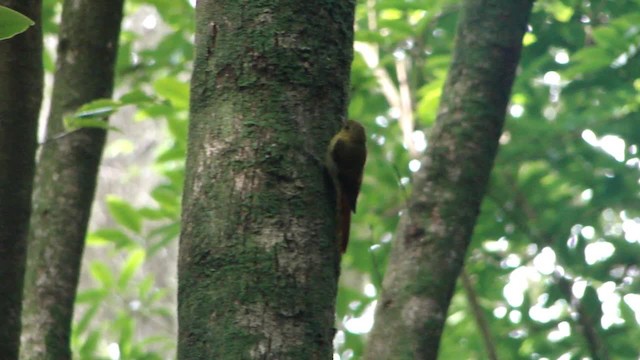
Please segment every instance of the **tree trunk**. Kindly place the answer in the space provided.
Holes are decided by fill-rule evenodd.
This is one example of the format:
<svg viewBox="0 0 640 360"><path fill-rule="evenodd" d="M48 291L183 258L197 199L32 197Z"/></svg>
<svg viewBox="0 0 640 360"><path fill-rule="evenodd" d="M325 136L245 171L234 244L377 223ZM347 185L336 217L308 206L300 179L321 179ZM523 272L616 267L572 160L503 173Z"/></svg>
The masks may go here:
<svg viewBox="0 0 640 360"><path fill-rule="evenodd" d="M367 359L436 359L441 335L447 315L447 311L472 233L496 153L524 34L532 4L532 0L466 0L458 25L454 56L442 97L437 120L430 137L430 145L422 161L423 167L414 177L414 193L406 213L401 222L399 236L395 241L376 312L375 325L368 342Z"/></svg>
<svg viewBox="0 0 640 360"><path fill-rule="evenodd" d="M22 359L71 359L70 336L74 303L86 233L95 189L98 170L106 134L104 129L86 128L61 136L65 131L63 120L64 116L72 113L80 106L95 99L111 97L114 79L114 70L122 12L123 0L66 0L64 4L59 38L58 53L51 108L47 125L45 141L39 161L34 186L34 208L31 220L25 289L25 303L23 317L24 330Z"/></svg>
<svg viewBox="0 0 640 360"><path fill-rule="evenodd" d="M183 359L331 359L339 260L336 232L334 195L321 163L328 141L338 128L346 110L349 73L352 56L354 1L335 0L251 2L200 0L196 10L196 54L191 91L191 118L180 244L178 308L179 324L178 358Z"/></svg>
<svg viewBox="0 0 640 360"><path fill-rule="evenodd" d="M20 342L22 297L27 237L31 207L31 200L37 142L37 126L42 97L43 79L42 50L42 33L40 17L41 0L5 0L0 3L31 18L36 24L25 32L7 40L0 41L0 284L0 352L2 359L17 359Z"/></svg>

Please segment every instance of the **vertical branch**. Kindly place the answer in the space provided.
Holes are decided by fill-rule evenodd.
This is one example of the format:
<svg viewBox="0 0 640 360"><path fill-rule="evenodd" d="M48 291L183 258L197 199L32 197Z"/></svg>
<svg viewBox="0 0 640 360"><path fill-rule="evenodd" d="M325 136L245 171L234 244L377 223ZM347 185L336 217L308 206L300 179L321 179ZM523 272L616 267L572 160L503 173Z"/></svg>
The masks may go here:
<svg viewBox="0 0 640 360"><path fill-rule="evenodd" d="M430 145L422 160L423 166L414 176L414 191L407 214L402 218L398 237L394 243L383 284L383 290L376 311L374 327L370 335L366 358L379 360L403 358L436 359L442 332L456 281L461 270L496 154L525 31L533 2L529 0L466 0L458 23L454 55L442 96L437 120L430 137Z"/></svg>
<svg viewBox="0 0 640 360"><path fill-rule="evenodd" d="M31 18L36 24L25 32L10 39L0 41L0 358L12 360L17 358L20 341L21 324L20 320L28 227L32 203L32 189L35 166L36 143L38 120L42 97L43 80L41 12L41 0L5 0L0 3Z"/></svg>
<svg viewBox="0 0 640 360"><path fill-rule="evenodd" d="M494 340L489 328L487 320L482 308L479 303L476 292L469 276L465 269L463 269L461 275L461 279L465 294L468 302L484 343L487 356L490 360L496 360L498 359Z"/></svg>
<svg viewBox="0 0 640 360"><path fill-rule="evenodd" d="M410 86L408 78L408 68L407 70L408 57L403 52L402 55L396 58L396 69L399 85L399 100L400 116L399 121L401 130L403 134L403 141L409 152L412 157L416 157L417 153L412 135L414 130L414 119L412 99Z"/></svg>
<svg viewBox="0 0 640 360"><path fill-rule="evenodd" d="M597 323L600 319L594 319L594 316L589 311L581 300L574 297L572 291L572 282L559 274L554 274L554 278L562 293L565 299L575 312L577 314L578 328L585 340L591 356L595 360L606 360L610 359L607 347L601 336L598 334L597 327L598 327Z"/></svg>
<svg viewBox="0 0 640 360"><path fill-rule="evenodd" d="M599 319L594 319L593 314L589 313L580 299L576 299L573 295L572 290L572 281L561 274L554 273L553 278L560 290L564 298L577 315L578 330L584 338L593 359L604 360L609 359L606 343L602 338L597 329ZM532 220L538 218L538 216L521 191L515 185L510 189L514 194L513 198L516 199L517 205L510 208L502 207L499 200L492 197L491 198L520 230L531 237L535 244L549 244L549 237L531 228L529 224ZM515 213L516 209L523 211L524 216L519 216Z"/></svg>
<svg viewBox="0 0 640 360"><path fill-rule="evenodd" d="M72 132L65 136L45 141L42 147L34 184L34 207L31 219L25 288L23 322L24 330L22 359L71 359L70 341L74 304L86 234L106 133L104 129L86 128ZM95 99L112 97L115 62L122 15L123 0L64 0L59 36L58 51L51 106L45 136L49 138L64 132L63 118L82 105Z"/></svg>
<svg viewBox="0 0 640 360"><path fill-rule="evenodd" d="M366 4L367 14L367 18L369 30L372 31L377 30L377 13L375 8L376 4L376 0L367 0Z"/></svg>
<svg viewBox="0 0 640 360"><path fill-rule="evenodd" d="M400 111L402 107L399 93L397 88L386 69L379 64L379 49L377 44L359 42L355 42L354 48L357 52L361 53L367 65L372 71L377 80L382 92L390 106L390 107ZM377 31L377 14L375 8L376 0L367 0L367 21L369 31Z"/></svg>

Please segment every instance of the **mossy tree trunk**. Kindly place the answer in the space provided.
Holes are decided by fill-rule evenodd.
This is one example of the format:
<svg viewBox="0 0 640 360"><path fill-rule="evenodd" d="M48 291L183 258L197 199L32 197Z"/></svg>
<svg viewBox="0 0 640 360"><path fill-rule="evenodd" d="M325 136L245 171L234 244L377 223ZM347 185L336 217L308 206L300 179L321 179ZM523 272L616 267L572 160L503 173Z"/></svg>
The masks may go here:
<svg viewBox="0 0 640 360"><path fill-rule="evenodd" d="M399 229L399 235L394 244L375 317L375 324L368 342L367 359L436 359L441 335L455 284L462 267L499 143L510 93L532 4L532 0L465 0L458 26L453 60L443 92L437 120L430 136L430 145L422 161L423 166L414 178L414 193Z"/></svg>
<svg viewBox="0 0 640 360"><path fill-rule="evenodd" d="M179 260L179 336L178 359L331 359L334 330L334 310L339 261L335 227L335 202L321 163L327 144L346 113L349 73L352 56L354 1L336 0L293 1L287 0L245 2L200 0L196 9L196 54L191 91L191 116Z"/></svg>
<svg viewBox="0 0 640 360"><path fill-rule="evenodd" d="M0 4L22 13L32 19L36 24L25 32L10 39L0 41L0 358L10 360L17 359L20 342L22 296L27 238L31 205L32 188L34 175L38 120L42 97L43 79L42 48L42 30L40 24L41 0L1 0Z"/></svg>
<svg viewBox="0 0 640 360"><path fill-rule="evenodd" d="M82 105L95 99L111 97L114 83L114 69L124 0L65 0L63 7L59 37L58 53L51 107L46 130L46 137L38 164L34 186L34 203L29 240L23 319L24 329L22 359L71 359L70 337L74 303L88 222L106 133L103 129L87 128L64 134L63 117L72 113Z"/></svg>

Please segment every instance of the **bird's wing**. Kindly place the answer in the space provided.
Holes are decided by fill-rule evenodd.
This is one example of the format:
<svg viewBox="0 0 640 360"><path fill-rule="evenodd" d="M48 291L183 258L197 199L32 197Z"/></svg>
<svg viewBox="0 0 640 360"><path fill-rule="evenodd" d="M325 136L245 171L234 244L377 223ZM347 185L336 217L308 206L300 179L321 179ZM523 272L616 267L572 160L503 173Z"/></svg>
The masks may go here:
<svg viewBox="0 0 640 360"><path fill-rule="evenodd" d="M348 149L350 145L342 139L338 139L336 142L331 155L336 165L337 171L337 177L341 187L342 193L349 205L351 210L355 213L356 211L356 204L362 180L362 166L364 163L364 159L360 159L361 156L358 155Z"/></svg>

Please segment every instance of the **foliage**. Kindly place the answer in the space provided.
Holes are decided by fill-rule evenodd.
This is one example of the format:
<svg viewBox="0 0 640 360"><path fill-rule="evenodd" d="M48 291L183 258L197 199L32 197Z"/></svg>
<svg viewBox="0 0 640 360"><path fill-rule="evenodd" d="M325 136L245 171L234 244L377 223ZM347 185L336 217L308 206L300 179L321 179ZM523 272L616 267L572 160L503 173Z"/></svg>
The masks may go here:
<svg viewBox="0 0 640 360"><path fill-rule="evenodd" d="M637 50L640 38L636 2L546 1L537 2L532 16L506 126L491 183L474 236L466 267L475 286L471 295L459 286L451 306L440 354L441 359L478 359L487 357L477 318L467 301L467 295L476 296L488 321L488 329L499 358L594 358L606 352L610 358L638 358L632 341L638 334L637 264L640 259L638 201L638 83L639 72ZM351 117L367 120L372 138L361 207L353 243L345 263L360 281L342 293L341 302L354 306L337 308L345 321L343 353L358 358L363 345L355 319L375 298L360 295L365 283L377 284L376 274L361 264L377 253L376 263L383 265L406 189L397 184L410 175L411 155L400 136L396 120L403 118L402 109L389 100L394 91L385 90L382 71L389 75L396 89L407 87L411 92L416 126L413 136L428 130L436 115L437 101L449 62L458 2L380 1L359 8L357 40L366 44L355 44L358 51L353 70L354 91L350 109ZM402 62L408 62L407 80L402 80ZM358 240L372 246L357 246Z"/></svg>
<svg viewBox="0 0 640 360"><path fill-rule="evenodd" d="M157 28L164 33L156 45L146 42L140 28L125 26L122 31L116 78L120 95L117 100L102 99L86 104L76 112L65 117L66 132L71 132L82 127L96 127L118 132L121 136L126 137L127 125L120 128L104 122L105 117L127 110L133 106L137 109L135 119L139 121L154 121L167 130L156 146L153 167L159 182L150 191L151 203L136 207L130 199L109 195L96 201L105 203L114 226L95 229L86 237L89 250L100 249L101 258L89 261L85 269L91 276L94 286L80 290L76 300L76 317L72 337L72 349L76 358L83 359L167 359L175 354L175 305L173 300L175 289L167 284L175 269L160 273L150 273L146 265L175 242L180 232L180 201L182 193L187 130L188 99L188 82L184 81L190 70L192 25L183 23L191 19L194 9L185 1L179 4L172 3L174 10L180 9L181 20L176 23L178 14L165 11L164 5L150 2L133 2L127 8L128 17L144 16L157 22ZM57 33L57 25L53 19L61 10L56 1L45 2L43 10L45 33ZM44 57L53 57L53 48ZM148 5L162 5L159 9ZM46 70L53 71L52 65ZM150 327L155 331L144 330Z"/></svg>
<svg viewBox="0 0 640 360"><path fill-rule="evenodd" d="M186 106L188 98L164 98L163 86L157 85L154 90L163 101L149 102L147 98L140 95L138 104L140 117L161 107L163 112L159 112L153 117L160 118L164 117L170 130L171 145L159 150L155 160L155 167L162 180L150 193L154 205L137 207L125 199L115 196L107 196L106 203L110 214L117 226L113 228L104 228L94 231L88 236L87 245L94 247L109 247L109 255L122 258L121 266L116 272L99 260L92 261L89 270L98 287L84 291L78 295L76 303L86 310L74 327L73 348L81 358L93 359L105 352L105 346L117 347L120 358L133 359L165 359L167 350L173 351L175 344L168 324L174 323L175 309L168 307L163 301L171 289L159 287L156 283L156 277L168 275L147 273L143 270L145 262L177 239L180 231L180 201L183 183L184 166L183 161L186 154ZM139 320L164 324L165 331L142 339L136 337L136 322ZM89 325L100 309L109 313L108 320L102 319L99 324ZM175 82L170 77L156 83ZM106 345L112 341L118 345Z"/></svg>
<svg viewBox="0 0 640 360"><path fill-rule="evenodd" d="M638 285L640 252L640 202L638 196L640 125L639 116L640 66L637 51L640 38L639 1L539 0L535 5L518 73L499 154L465 267L474 286L471 290L459 285L450 309L440 354L441 359L486 359L484 332L491 338L499 358L548 358L577 359L594 355L593 338L603 343L609 358L630 359L640 356L634 342L639 336L640 301ZM352 240L345 256L337 305L338 329L336 352L344 358L361 358L399 216L411 196L411 172L420 167L419 156L425 148L450 60L460 2L451 0L369 0L358 4L349 116L366 124L369 135L369 155L360 202L352 227ZM105 199L116 226L95 230L87 240L90 247L102 247L105 258L121 258L118 269L109 268L104 260L93 260L87 268L97 285L78 294L80 317L74 328L73 349L78 358L106 358L111 343L116 343L121 358L146 359L165 358L176 342L169 331L140 335L136 329L141 320L162 323L176 314L165 302L168 290L157 285L167 273L146 274L144 265L177 238L185 151L189 72L192 50L192 6L186 1L133 1L127 4L128 20L140 14L141 9L154 9L156 44L144 43L146 30L123 28L118 64L118 84L124 95L107 104L110 111L137 105L136 119L161 119L169 131L157 149L154 166L162 181L151 191L153 205L135 206L126 199L111 196ZM45 33L56 34L57 1L48 0L43 11ZM483 311L474 314L467 300L475 296ZM398 119L415 119L415 127L402 130ZM44 55L48 71L53 71L51 52ZM90 111L81 115L92 120L105 114ZM478 316L486 317L489 328L479 329Z"/></svg>
<svg viewBox="0 0 640 360"><path fill-rule="evenodd" d="M0 6L0 40L7 39L12 37L27 30L31 26L35 23L30 19L22 14L4 6Z"/></svg>

